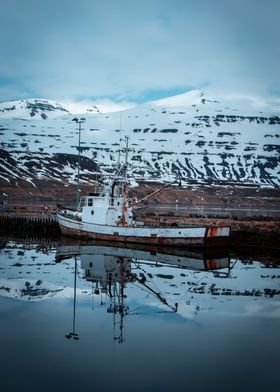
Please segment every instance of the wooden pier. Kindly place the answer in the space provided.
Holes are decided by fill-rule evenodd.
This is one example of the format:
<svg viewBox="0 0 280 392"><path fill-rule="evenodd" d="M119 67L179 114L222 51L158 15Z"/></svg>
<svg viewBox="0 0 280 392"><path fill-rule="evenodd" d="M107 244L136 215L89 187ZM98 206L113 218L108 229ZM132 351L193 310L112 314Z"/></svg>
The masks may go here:
<svg viewBox="0 0 280 392"><path fill-rule="evenodd" d="M9 213L0 213L0 235L10 235L13 237L22 237L26 236L31 237L45 237L56 238L60 236L60 229L54 214L47 214Z"/></svg>

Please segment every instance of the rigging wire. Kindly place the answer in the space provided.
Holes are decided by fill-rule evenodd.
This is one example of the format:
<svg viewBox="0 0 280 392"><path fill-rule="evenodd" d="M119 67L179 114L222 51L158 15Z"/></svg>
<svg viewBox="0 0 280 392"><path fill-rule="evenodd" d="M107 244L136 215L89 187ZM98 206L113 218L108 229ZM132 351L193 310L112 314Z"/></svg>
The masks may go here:
<svg viewBox="0 0 280 392"><path fill-rule="evenodd" d="M158 294L162 294L160 289L158 287L155 282L155 279L152 280L154 281L150 281L158 292L160 293ZM145 268L140 267L140 265L138 262L138 267L136 266L136 269L138 269L142 271L144 272L142 273L149 274L143 269ZM134 262L131 262L136 265L136 262L135 260Z"/></svg>

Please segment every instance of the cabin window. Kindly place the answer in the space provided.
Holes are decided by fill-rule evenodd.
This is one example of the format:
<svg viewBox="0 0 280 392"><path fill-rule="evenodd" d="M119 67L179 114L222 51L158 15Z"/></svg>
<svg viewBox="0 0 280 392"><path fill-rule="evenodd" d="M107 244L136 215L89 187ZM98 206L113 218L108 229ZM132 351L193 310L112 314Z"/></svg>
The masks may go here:
<svg viewBox="0 0 280 392"><path fill-rule="evenodd" d="M86 200L83 196L80 200L79 210L81 210L85 205L86 207Z"/></svg>
<svg viewBox="0 0 280 392"><path fill-rule="evenodd" d="M94 215L94 210L91 210L91 215Z"/></svg>
<svg viewBox="0 0 280 392"><path fill-rule="evenodd" d="M93 200L94 199L90 198L88 200L88 206L93 206Z"/></svg>

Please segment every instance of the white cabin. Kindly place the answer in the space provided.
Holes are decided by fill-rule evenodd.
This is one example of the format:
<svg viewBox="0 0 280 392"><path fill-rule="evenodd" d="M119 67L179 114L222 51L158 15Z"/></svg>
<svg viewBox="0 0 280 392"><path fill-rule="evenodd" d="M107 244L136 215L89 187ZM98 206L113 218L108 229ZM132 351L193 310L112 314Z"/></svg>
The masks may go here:
<svg viewBox="0 0 280 392"><path fill-rule="evenodd" d="M101 225L118 226L124 225L124 226L133 224L133 217L132 208L129 206L130 202L120 190L119 184L114 183L104 188L103 192L81 197L78 210L77 217L86 223L92 223Z"/></svg>

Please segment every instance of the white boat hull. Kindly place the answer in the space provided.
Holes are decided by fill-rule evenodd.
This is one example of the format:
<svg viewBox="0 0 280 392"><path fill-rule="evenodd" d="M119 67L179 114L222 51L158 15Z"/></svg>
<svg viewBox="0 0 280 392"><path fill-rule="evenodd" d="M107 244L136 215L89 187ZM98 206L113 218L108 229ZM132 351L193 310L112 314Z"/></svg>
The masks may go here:
<svg viewBox="0 0 280 392"><path fill-rule="evenodd" d="M118 226L102 225L84 222L68 217L63 214L57 213L57 219L63 234L75 237L100 240L117 241L125 243L140 243L157 245L180 246L224 246L228 245L230 231L230 227L185 227L167 228L140 226Z"/></svg>

